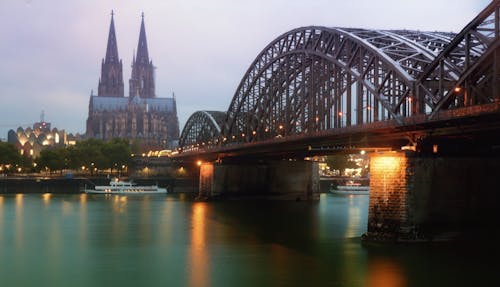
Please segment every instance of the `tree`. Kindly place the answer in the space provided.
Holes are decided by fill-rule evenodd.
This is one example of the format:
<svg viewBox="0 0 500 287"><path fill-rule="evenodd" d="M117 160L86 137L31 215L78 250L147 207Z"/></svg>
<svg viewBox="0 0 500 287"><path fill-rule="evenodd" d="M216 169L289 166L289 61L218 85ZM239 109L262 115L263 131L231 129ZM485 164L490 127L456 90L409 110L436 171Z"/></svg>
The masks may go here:
<svg viewBox="0 0 500 287"><path fill-rule="evenodd" d="M355 162L351 160L351 158L349 154L337 154L335 155L327 156L326 158L326 162L330 169L335 170L339 170L341 173L345 171L345 169L350 168L356 168L358 167Z"/></svg>
<svg viewBox="0 0 500 287"><path fill-rule="evenodd" d="M101 140L93 139L89 139L84 141L78 142L75 147L76 151L75 152L75 156L78 160L79 166L84 166L90 169L91 174L95 173L94 172L94 168L99 169L105 168L106 162L105 156L102 153L102 147L104 146L104 142Z"/></svg>
<svg viewBox="0 0 500 287"><path fill-rule="evenodd" d="M129 165L130 161L131 148L130 147L128 141L121 139L113 139L112 141L108 142L103 146L102 151L103 154L106 155L108 162L107 168L114 169L120 169L124 165Z"/></svg>
<svg viewBox="0 0 500 287"><path fill-rule="evenodd" d="M62 171L66 166L65 158L66 152L66 148L56 148L52 149L45 149L40 152L40 156L37 160L37 165L41 168L46 168L51 171Z"/></svg>
<svg viewBox="0 0 500 287"><path fill-rule="evenodd" d="M2 171L6 173L8 168L5 166L13 166L18 165L22 163L22 157L19 152L15 147L15 146L9 143L4 142L0 142L0 166L2 166Z"/></svg>

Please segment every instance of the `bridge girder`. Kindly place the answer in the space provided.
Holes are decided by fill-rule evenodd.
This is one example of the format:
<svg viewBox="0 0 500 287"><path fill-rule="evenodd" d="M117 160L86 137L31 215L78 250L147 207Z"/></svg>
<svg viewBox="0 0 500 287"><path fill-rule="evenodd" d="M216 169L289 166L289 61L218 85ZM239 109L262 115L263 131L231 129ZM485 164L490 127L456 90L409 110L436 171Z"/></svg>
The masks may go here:
<svg viewBox="0 0 500 287"><path fill-rule="evenodd" d="M212 144L223 145L258 141L293 135L317 135L324 131L353 126L359 126L392 119L401 125L407 117L426 115L430 120L442 110L492 103L500 100L499 94L500 88L500 0L495 0L458 34L438 32L427 32L403 30L375 30L344 28L308 27L298 28L281 35L264 48L247 70L236 91L224 119L219 122L220 132L216 137L216 130L200 116L193 118L205 122L205 129L189 120L183 132L185 140L181 140L181 146L205 144L210 137Z"/></svg>
<svg viewBox="0 0 500 287"><path fill-rule="evenodd" d="M221 133L221 129L220 127L225 117L225 112L217 111L197 111L191 115L182 131L179 141L179 145L188 149L196 149L202 146L214 145L216 144Z"/></svg>
<svg viewBox="0 0 500 287"><path fill-rule="evenodd" d="M410 31L403 30L393 31L315 27L304 27L283 34L267 46L259 55L247 71L238 88L228 110L222 137L229 142L247 142L303 133L312 133L324 130L368 123L389 119L400 119L424 110L423 102L414 100L414 89L416 80L425 68L452 39L453 34Z"/></svg>
<svg viewBox="0 0 500 287"><path fill-rule="evenodd" d="M424 71L419 77L417 83L417 92L421 97L425 98L430 109L430 120L441 110L458 108L491 103L500 100L499 92L500 66L500 0L494 0L480 13L453 39L430 64L426 66Z"/></svg>

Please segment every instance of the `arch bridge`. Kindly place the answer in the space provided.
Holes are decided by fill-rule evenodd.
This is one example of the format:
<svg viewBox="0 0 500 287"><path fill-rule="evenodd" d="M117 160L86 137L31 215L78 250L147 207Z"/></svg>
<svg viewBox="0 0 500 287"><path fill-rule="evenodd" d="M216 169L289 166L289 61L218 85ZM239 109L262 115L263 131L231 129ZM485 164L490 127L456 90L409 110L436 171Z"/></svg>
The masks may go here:
<svg viewBox="0 0 500 287"><path fill-rule="evenodd" d="M183 152L199 152L231 150L255 144L266 144L301 141L301 149L306 142L324 144L317 138L328 138L337 137L338 144L352 144L358 138L370 142L370 134L378 135L381 126L413 144L416 139L431 130L439 129L456 119L462 120L478 114L497 112L500 97L497 86L500 74L499 65L499 1L493 1L458 34L401 30L376 30L345 28L309 27L298 28L281 35L264 48L248 69L240 83L226 112L196 112L187 122L181 136L180 145Z"/></svg>
<svg viewBox="0 0 500 287"><path fill-rule="evenodd" d="M199 196L211 196L258 193L295 199L318 199L318 164L304 157L347 149L391 147L392 152L372 153L370 157L370 200L367 239L387 241L432 239L437 231L453 234L457 225L470 229L470 223L485 222L485 226L493 226L499 222L486 223L487 218L497 218L496 210L500 200L497 192L500 161L500 0L494 0L457 34L403 30L376 30L345 28L311 27L297 28L278 37L263 49L245 73L226 112L195 112L185 125L180 141L180 151L175 157L181 161L206 160L200 167ZM413 152L401 151L402 145Z"/></svg>

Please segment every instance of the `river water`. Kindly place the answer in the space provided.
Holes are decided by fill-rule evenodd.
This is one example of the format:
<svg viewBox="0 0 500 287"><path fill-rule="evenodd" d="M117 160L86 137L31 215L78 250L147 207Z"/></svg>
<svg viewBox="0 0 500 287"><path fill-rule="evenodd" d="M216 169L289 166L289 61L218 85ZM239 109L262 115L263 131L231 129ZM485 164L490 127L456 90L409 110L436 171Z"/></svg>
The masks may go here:
<svg viewBox="0 0 500 287"><path fill-rule="evenodd" d="M427 246L417 245L375 246L362 244L359 237L366 231L369 196L341 196L323 193L319 202L248 201L194 202L182 194L148 196L24 194L0 195L0 286L235 286L492 286L499 282L497 257L492 253L495 248L474 243L467 244Z"/></svg>

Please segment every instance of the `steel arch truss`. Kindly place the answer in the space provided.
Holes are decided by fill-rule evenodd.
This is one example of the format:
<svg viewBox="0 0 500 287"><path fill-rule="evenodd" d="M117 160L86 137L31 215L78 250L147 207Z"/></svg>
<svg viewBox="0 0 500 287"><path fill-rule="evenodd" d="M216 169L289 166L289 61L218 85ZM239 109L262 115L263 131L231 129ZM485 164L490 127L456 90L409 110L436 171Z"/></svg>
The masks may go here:
<svg viewBox="0 0 500 287"><path fill-rule="evenodd" d="M182 131L179 141L179 145L185 149L197 149L201 146L210 145L214 145L218 143L218 139L221 132L221 125L225 118L226 114L225 112L215 111L197 111L191 115Z"/></svg>
<svg viewBox="0 0 500 287"><path fill-rule="evenodd" d="M485 104L500 100L498 82L500 78L500 43L499 39L500 33L500 1L495 0L467 25L424 71L419 78L418 85L418 92L425 100L431 111L431 118L441 110Z"/></svg>
<svg viewBox="0 0 500 287"><path fill-rule="evenodd" d="M384 31L315 27L306 27L293 30L279 37L265 48L252 64L243 78L230 105L222 132L223 142L249 142L297 134L309 134L325 130L392 119L399 121L404 117L425 111L425 102L415 100L415 90L416 80L426 68L452 40L454 35L447 33L428 33L412 31Z"/></svg>

